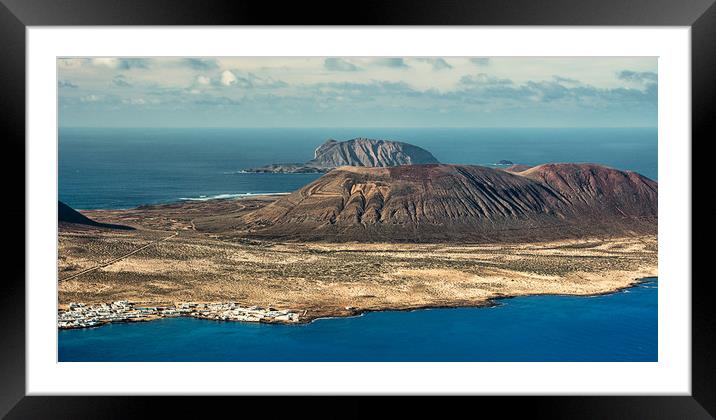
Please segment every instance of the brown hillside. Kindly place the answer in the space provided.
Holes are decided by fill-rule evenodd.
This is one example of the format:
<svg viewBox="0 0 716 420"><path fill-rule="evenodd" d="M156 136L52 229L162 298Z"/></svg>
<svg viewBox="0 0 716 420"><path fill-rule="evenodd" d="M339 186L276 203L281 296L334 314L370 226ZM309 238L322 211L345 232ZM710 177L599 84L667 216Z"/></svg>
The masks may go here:
<svg viewBox="0 0 716 420"><path fill-rule="evenodd" d="M339 167L301 189L249 214L234 222L237 229L250 236L291 240L366 241L511 241L540 240L598 235L605 236L656 232L657 208L657 183L637 174L589 164L544 164L519 173L475 166L430 164L383 168Z"/></svg>

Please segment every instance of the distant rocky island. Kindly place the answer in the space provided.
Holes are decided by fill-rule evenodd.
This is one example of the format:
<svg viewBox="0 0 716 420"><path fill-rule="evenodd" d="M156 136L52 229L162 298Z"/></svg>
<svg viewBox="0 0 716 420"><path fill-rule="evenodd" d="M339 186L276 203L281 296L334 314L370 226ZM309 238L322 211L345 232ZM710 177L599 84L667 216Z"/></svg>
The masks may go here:
<svg viewBox="0 0 716 420"><path fill-rule="evenodd" d="M279 163L267 165L262 167L245 169L244 172L257 173L324 173L340 166L387 167L416 164L434 164L440 162L428 151L419 147L406 143L388 140L380 140L364 138L356 138L345 141L339 141L332 139L326 141L315 150L313 159L305 163Z"/></svg>

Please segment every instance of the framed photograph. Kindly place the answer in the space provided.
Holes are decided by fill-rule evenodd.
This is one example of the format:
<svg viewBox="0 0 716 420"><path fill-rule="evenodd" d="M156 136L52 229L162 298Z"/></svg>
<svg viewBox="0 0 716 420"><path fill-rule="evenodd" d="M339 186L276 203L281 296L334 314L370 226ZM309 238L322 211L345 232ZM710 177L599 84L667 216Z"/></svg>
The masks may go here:
<svg viewBox="0 0 716 420"><path fill-rule="evenodd" d="M234 399L177 406L177 398L147 399L139 396L359 396L464 395L503 406L506 398L530 401L530 409L509 408L515 414L557 417L713 418L712 297L707 281L692 275L692 137L705 137L712 106L716 10L709 0L685 4L549 3L543 7L519 1L508 10L493 4L367 4L350 17L318 17L313 6L276 11L253 3L226 3L221 14L194 2L115 3L108 1L2 1L1 22L7 156L22 156L6 179L26 178L5 214L25 246L11 247L3 303L2 414L10 418L144 418L153 409L206 416L237 404ZM271 416L291 415L317 401L303 399L270 409ZM370 413L365 404L355 399L337 403L357 416Z"/></svg>

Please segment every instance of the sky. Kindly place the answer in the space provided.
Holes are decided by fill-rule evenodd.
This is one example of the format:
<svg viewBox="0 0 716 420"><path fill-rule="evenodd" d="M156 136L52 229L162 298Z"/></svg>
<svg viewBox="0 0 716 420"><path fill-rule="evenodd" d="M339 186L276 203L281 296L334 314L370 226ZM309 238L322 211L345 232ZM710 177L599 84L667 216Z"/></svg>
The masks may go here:
<svg viewBox="0 0 716 420"><path fill-rule="evenodd" d="M230 57L98 57L86 58L68 57L57 59L59 122L62 127L657 127L657 57Z"/></svg>

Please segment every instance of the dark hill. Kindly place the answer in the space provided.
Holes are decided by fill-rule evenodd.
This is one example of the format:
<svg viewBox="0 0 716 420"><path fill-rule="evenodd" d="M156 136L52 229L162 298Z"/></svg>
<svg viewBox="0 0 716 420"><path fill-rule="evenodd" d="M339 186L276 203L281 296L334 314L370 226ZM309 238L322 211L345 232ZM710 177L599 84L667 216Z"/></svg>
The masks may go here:
<svg viewBox="0 0 716 420"><path fill-rule="evenodd" d="M430 164L383 168L339 167L301 189L243 217L239 228L250 236L279 239L346 241L531 241L590 236L607 236L656 233L657 219L657 183L633 172L625 172L597 165L550 164L538 166L520 173L476 166Z"/></svg>
<svg viewBox="0 0 716 420"><path fill-rule="evenodd" d="M69 206L58 200L58 223L68 223L78 225L88 226L112 229L127 230L134 230L134 228L128 226L104 223L97 222L83 215Z"/></svg>

